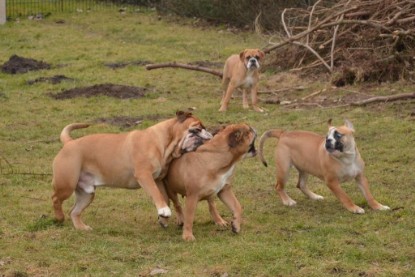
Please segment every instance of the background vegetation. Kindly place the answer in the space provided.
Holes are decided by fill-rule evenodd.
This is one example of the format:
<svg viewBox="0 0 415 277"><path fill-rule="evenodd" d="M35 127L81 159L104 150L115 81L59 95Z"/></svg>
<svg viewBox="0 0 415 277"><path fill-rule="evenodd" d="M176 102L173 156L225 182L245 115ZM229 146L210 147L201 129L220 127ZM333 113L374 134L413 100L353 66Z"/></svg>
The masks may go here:
<svg viewBox="0 0 415 277"><path fill-rule="evenodd" d="M4 63L14 54L51 63L52 69L16 75L0 74L0 276L148 276L162 271L167 276L409 276L414 272L415 257L414 212L415 174L413 168L415 135L413 102L398 102L366 107L349 107L288 109L283 106L261 102L267 112L259 113L243 110L240 97L235 96L227 113L218 113L220 94L220 80L208 74L178 69L147 70L133 64L117 69L108 68L107 63L128 63L141 61L162 62L176 61L181 62L205 61L222 63L229 55L250 47L260 47L266 43L264 39L249 32L230 33L223 27L191 27L192 20L172 20L148 11L120 13L112 9L96 13L53 14L45 20L12 22L0 27L0 64ZM51 200L51 162L61 147L58 136L64 126L73 122L96 122L101 118L125 117L142 119L141 123L128 128L100 122L87 129L74 132L74 137L99 132L120 132L147 127L174 114L175 110L192 108L208 127L224 123L246 122L255 127L259 134L270 128L305 129L325 134L326 120L331 117L339 125L346 116L355 124L357 144L367 164L366 171L374 196L382 203L393 208L388 212L371 211L354 183L346 183L344 188L357 204L365 208L366 215L353 215L345 210L320 180L310 178L309 182L314 191L325 196L325 201L314 202L307 199L295 188L296 174L292 174L287 191L298 203L296 207L284 207L273 191L274 175L273 166L266 168L255 158L242 161L237 170L233 188L244 209L244 221L239 236L218 228L212 223L205 202L199 205L194 228L196 243L184 243L181 238L181 229L175 226L173 217L169 228L163 229L157 224L156 211L148 196L141 190L98 189L94 203L84 213L84 220L95 229L90 232L75 231L70 220L59 226L53 223ZM322 79L303 79L275 76L271 70L262 74L261 88L275 89L304 85L304 89L282 97L300 98L319 89L325 89L337 97L342 97L352 91L379 95L413 91L413 85L403 82L373 86L347 86L341 91L333 89ZM57 100L48 96L67 89L102 84L110 83L151 88L152 92L139 99L119 99L103 96ZM40 82L30 85L26 81L62 74L74 80L56 84ZM275 143L266 144L266 158L271 166L273 162L272 152ZM219 212L229 221L231 215L218 200ZM68 212L73 201L73 197L64 204Z"/></svg>

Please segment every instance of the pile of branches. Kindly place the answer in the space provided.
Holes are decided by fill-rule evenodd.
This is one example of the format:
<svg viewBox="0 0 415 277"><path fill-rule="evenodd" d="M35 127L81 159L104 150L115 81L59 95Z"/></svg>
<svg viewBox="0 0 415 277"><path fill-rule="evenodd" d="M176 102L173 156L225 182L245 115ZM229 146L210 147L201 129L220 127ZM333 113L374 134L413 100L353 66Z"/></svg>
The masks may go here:
<svg viewBox="0 0 415 277"><path fill-rule="evenodd" d="M415 48L415 1L407 0L341 0L329 7L322 5L323 1L319 0L312 6L306 9L293 8L284 10L281 15L285 36L278 35L278 42L273 42L275 37L271 38L265 52L268 53L276 49L280 50L270 55L274 64L287 69L298 70L308 74L318 73L325 71L330 73L334 84L340 86L357 82L372 82L395 81L402 79L414 80Z"/></svg>

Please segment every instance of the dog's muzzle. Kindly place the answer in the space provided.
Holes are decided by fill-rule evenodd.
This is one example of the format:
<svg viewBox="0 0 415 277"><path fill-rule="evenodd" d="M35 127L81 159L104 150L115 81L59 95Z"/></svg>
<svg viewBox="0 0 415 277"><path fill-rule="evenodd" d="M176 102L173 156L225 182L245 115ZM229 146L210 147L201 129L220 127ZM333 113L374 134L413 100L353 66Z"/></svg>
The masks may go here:
<svg viewBox="0 0 415 277"><path fill-rule="evenodd" d="M326 138L325 147L328 152L331 153L335 152L336 150L340 152L343 152L344 146L340 141L335 140L328 138ZM333 142L334 140L334 144Z"/></svg>
<svg viewBox="0 0 415 277"><path fill-rule="evenodd" d="M212 134L204 129L194 128L196 129L190 129L188 133L184 139L181 147L181 151L182 155L183 153L195 151L198 147L204 144L204 142L212 138Z"/></svg>
<svg viewBox="0 0 415 277"><path fill-rule="evenodd" d="M248 69L255 68L259 68L260 66L257 59L253 57L249 59L248 62L247 67Z"/></svg>

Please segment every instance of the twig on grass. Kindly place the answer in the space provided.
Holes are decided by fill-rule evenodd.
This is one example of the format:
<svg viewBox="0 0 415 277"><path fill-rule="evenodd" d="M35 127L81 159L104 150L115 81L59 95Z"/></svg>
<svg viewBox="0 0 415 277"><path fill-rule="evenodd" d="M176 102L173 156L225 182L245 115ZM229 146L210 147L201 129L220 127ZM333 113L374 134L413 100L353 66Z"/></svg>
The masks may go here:
<svg viewBox="0 0 415 277"><path fill-rule="evenodd" d="M219 77L221 79L223 75L222 72L217 71L206 67L196 66L188 64L184 64L173 62L172 63L168 63L152 64L147 65L144 67L148 70L151 70L156 69L169 67L174 68L181 68L198 71L209 73Z"/></svg>
<svg viewBox="0 0 415 277"><path fill-rule="evenodd" d="M364 100L356 102L351 103L350 105L353 106L363 106L369 104L380 102L390 102L400 100L414 99L415 97L415 93L408 93L404 94L392 95L386 96L382 96L374 97Z"/></svg>

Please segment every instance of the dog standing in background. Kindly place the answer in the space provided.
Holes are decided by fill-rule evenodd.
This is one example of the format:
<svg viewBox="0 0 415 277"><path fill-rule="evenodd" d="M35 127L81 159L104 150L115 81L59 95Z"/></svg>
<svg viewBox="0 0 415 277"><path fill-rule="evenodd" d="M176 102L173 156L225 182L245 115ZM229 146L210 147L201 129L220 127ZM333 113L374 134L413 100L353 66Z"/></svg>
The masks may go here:
<svg viewBox="0 0 415 277"><path fill-rule="evenodd" d="M307 177L310 174L324 180L329 188L341 202L346 209L353 213L361 214L365 213L364 209L354 204L353 202L340 186L341 182L355 179L359 188L363 194L371 208L375 210L389 210L390 208L381 204L375 200L370 191L368 181L364 174L364 162L361 157L358 150L353 136L354 128L351 122L346 120L344 125L339 127L331 126L331 118L328 122L329 128L327 136L324 137L315 133L304 131L285 131L276 129L267 131L263 134L260 140L259 153L259 157L265 166L268 166L263 156L263 148L266 138L273 137L280 139L275 150L275 158L277 175L276 190L280 197L284 205L292 206L297 203L287 195L284 188L288 178L290 166L294 166L299 171L299 178L297 186L305 195L314 200L320 200L324 198L310 191L306 185Z"/></svg>
<svg viewBox="0 0 415 277"><path fill-rule="evenodd" d="M259 74L260 62L265 58L265 53L257 49L246 49L239 54L230 56L226 61L224 66L222 84L223 94L219 111L222 112L226 111L234 90L240 88L242 89L243 107L245 109L249 108L247 93L251 94L252 105L254 110L258 112L264 112L257 104L257 84L259 80Z"/></svg>

